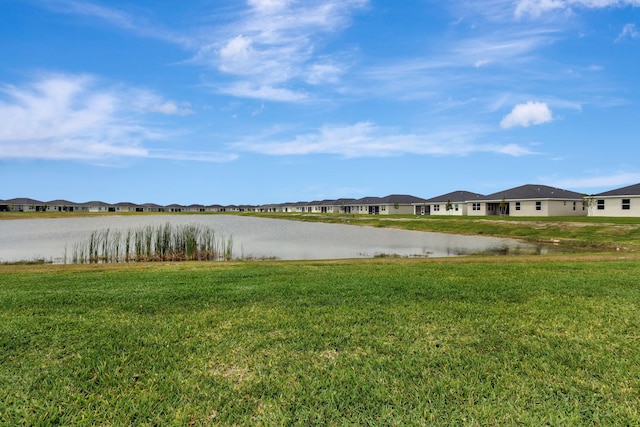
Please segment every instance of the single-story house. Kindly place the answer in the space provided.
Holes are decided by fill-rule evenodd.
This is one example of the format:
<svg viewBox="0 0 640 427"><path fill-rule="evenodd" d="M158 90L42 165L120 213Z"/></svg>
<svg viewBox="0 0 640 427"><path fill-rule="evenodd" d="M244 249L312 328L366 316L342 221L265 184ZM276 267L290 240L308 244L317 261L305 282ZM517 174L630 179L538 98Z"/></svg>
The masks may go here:
<svg viewBox="0 0 640 427"><path fill-rule="evenodd" d="M494 215L509 216L539 216L543 217L554 216L586 216L587 212L583 204L583 195L579 193L549 186L533 184L525 185L494 193L475 200L467 201L467 213L471 216L490 216Z"/></svg>
<svg viewBox="0 0 640 427"><path fill-rule="evenodd" d="M424 203L425 199L409 195L390 195L383 197L365 197L354 201L349 213L362 214L386 215L401 214L410 215L414 214L414 205Z"/></svg>
<svg viewBox="0 0 640 427"><path fill-rule="evenodd" d="M177 204L170 204L172 205L168 205L164 208L166 208L168 212L182 212L186 209L185 206Z"/></svg>
<svg viewBox="0 0 640 427"><path fill-rule="evenodd" d="M117 212L143 212L144 208L142 206L129 202L119 202L114 205L116 213Z"/></svg>
<svg viewBox="0 0 640 427"><path fill-rule="evenodd" d="M78 207L77 203L65 200L55 200L46 202L46 211L63 212L71 212L76 211Z"/></svg>
<svg viewBox="0 0 640 427"><path fill-rule="evenodd" d="M634 217L640 217L640 183L600 193L593 196L587 196L586 200L589 207L588 212L589 216Z"/></svg>
<svg viewBox="0 0 640 427"><path fill-rule="evenodd" d="M416 215L445 215L466 216L467 212L468 202L477 201L484 197L483 195L477 193L466 191L453 191L455 192L448 193L425 200L424 203L419 203L414 205Z"/></svg>
<svg viewBox="0 0 640 427"><path fill-rule="evenodd" d="M201 204L193 204L186 206L184 209L185 212L205 212L206 210L205 206Z"/></svg>
<svg viewBox="0 0 640 427"><path fill-rule="evenodd" d="M107 203L99 201L90 201L85 203L79 204L79 209L84 211L95 212L116 212L116 207Z"/></svg>
<svg viewBox="0 0 640 427"><path fill-rule="evenodd" d="M165 207L154 203L145 203L138 206L142 208L142 212L165 212Z"/></svg>
<svg viewBox="0 0 640 427"><path fill-rule="evenodd" d="M224 212L225 210L225 209L222 205L216 204L212 204L206 206L207 211L214 212Z"/></svg>
<svg viewBox="0 0 640 427"><path fill-rule="evenodd" d="M44 212L46 209L46 205L44 202L33 199L27 198L15 198L13 199L5 200L2 205L2 209L9 211L16 212Z"/></svg>

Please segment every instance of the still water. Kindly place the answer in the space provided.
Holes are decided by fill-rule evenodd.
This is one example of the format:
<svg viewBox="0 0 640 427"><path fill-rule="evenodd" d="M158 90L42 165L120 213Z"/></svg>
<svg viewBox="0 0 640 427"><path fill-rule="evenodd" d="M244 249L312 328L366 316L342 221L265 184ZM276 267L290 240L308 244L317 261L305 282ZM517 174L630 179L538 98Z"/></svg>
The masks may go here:
<svg viewBox="0 0 640 427"><path fill-rule="evenodd" d="M0 262L10 262L39 259L62 263L66 254L70 257L75 244L85 241L92 232L105 229L125 231L148 225L176 224L195 224L213 227L220 239L233 238L233 258L273 258L287 260L331 259L346 258L369 258L377 256L426 257L444 257L472 253L534 251L535 247L513 240L479 236L466 236L358 226L301 222L285 220L227 215L161 215L157 216L124 216L14 220L0 220Z"/></svg>

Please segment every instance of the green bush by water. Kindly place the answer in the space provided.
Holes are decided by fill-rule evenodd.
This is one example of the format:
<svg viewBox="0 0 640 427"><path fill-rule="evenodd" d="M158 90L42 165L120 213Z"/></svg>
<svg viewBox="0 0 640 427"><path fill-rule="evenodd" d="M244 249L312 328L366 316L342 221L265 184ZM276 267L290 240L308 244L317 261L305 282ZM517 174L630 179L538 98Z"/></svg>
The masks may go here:
<svg viewBox="0 0 640 427"><path fill-rule="evenodd" d="M233 243L232 238L226 238L217 236L213 228L200 225L172 225L168 223L155 226L151 225L128 230L124 233L118 230L105 229L93 231L85 241L74 245L70 262L75 264L94 263L141 262L150 261L189 261L230 260L233 255Z"/></svg>

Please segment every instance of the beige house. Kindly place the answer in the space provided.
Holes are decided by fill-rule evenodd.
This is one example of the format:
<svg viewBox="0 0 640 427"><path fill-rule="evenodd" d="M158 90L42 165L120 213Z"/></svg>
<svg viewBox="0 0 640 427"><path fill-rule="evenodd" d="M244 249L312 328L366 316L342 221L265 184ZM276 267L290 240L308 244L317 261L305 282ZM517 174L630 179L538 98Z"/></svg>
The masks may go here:
<svg viewBox="0 0 640 427"><path fill-rule="evenodd" d="M468 202L479 200L484 197L483 195L476 193L465 191L455 191L443 195L428 199L423 203L419 203L414 205L416 215L440 215L463 216L467 216Z"/></svg>
<svg viewBox="0 0 640 427"><path fill-rule="evenodd" d="M384 197L366 197L353 201L352 205L348 206L348 213L357 214L394 215L414 215L414 206L425 202L425 199L409 195L389 195Z"/></svg>
<svg viewBox="0 0 640 427"><path fill-rule="evenodd" d="M47 205L43 202L38 200L27 198L16 198L3 201L0 210L3 210L17 212L42 212L46 211Z"/></svg>
<svg viewBox="0 0 640 427"><path fill-rule="evenodd" d="M589 216L630 217L640 217L640 183L597 194L586 198L589 205L588 212Z"/></svg>
<svg viewBox="0 0 640 427"><path fill-rule="evenodd" d="M537 216L541 217L558 216L586 216L587 212L583 204L583 195L572 191L542 185L529 184L502 191L471 201L467 201L467 212L469 216Z"/></svg>

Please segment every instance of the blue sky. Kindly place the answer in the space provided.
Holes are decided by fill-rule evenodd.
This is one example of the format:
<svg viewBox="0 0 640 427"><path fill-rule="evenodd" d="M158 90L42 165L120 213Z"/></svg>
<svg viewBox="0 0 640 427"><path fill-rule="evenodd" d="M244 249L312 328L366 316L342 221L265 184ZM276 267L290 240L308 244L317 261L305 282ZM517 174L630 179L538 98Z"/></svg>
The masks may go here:
<svg viewBox="0 0 640 427"><path fill-rule="evenodd" d="M304 0L163 1L3 0L0 11L0 199L28 197L46 201L59 198L77 201L250 204L404 194L428 198L459 189L486 194L529 183L544 184L586 193L595 193L640 182L640 0Z"/></svg>

